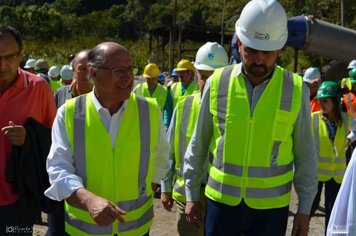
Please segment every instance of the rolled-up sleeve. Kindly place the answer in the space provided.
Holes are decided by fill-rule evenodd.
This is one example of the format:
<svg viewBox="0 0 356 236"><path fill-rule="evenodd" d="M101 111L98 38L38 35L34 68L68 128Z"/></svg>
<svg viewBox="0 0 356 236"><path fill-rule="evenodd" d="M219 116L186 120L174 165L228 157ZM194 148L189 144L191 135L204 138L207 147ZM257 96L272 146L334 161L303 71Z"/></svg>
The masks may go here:
<svg viewBox="0 0 356 236"><path fill-rule="evenodd" d="M71 149L68 138L64 121L65 113L65 104L59 108L53 124L52 131L52 143L49 154L47 158L47 170L51 186L45 191L45 195L50 198L59 201L63 200L67 198L75 191L83 186L82 180L79 176L75 175L75 169L73 165L73 161Z"/></svg>
<svg viewBox="0 0 356 236"><path fill-rule="evenodd" d="M312 134L309 101L309 90L305 84L303 84L303 95L301 108L296 121L293 133L293 147L295 170L294 180L293 180L295 189L297 193L299 202L298 213L309 214L317 189L318 180L317 179L317 161L318 157L314 140Z"/></svg>

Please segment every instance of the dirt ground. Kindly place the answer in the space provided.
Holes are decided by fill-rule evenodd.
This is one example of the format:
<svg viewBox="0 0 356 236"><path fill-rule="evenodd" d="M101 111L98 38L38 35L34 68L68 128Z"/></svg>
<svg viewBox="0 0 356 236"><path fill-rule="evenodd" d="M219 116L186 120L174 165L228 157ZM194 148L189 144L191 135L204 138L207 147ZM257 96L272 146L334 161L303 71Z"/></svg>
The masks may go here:
<svg viewBox="0 0 356 236"><path fill-rule="evenodd" d="M175 220L176 207L173 208L172 212L165 211L159 199L155 199L154 206L154 211L155 217L151 228L150 235L153 236L178 236ZM315 217L312 218L310 225L309 236L324 236L324 222L325 216L324 212L318 210ZM296 212L297 208L296 199L296 195L294 191L293 192L290 207L290 215L288 221L288 226L286 235L291 235L292 225L293 221L293 217ZM46 235L47 227L47 218L46 214L42 214L43 224L34 226L34 231L33 235L40 236ZM322 197L321 206L325 203Z"/></svg>

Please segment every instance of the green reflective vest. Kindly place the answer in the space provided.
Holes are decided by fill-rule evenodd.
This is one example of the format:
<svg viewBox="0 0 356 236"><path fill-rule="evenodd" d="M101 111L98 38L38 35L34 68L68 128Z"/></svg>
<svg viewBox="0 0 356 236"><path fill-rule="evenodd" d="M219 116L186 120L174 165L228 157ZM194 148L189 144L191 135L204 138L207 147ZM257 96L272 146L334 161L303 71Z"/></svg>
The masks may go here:
<svg viewBox="0 0 356 236"><path fill-rule="evenodd" d="M197 83L193 81L192 81L187 88L184 94L182 94L182 86L181 82L173 83L171 86L170 90L173 101L173 107L174 109L178 101L178 98L182 96L187 96L191 95L196 92L199 92L199 87Z"/></svg>
<svg viewBox="0 0 356 236"><path fill-rule="evenodd" d="M185 186L183 176L182 174L183 170L184 156L188 145L194 131L200 108L200 93L196 93L190 96L183 96L179 98L177 103L175 124L174 141L175 168L175 174L176 176L173 189L173 199L182 202L186 202Z"/></svg>
<svg viewBox="0 0 356 236"><path fill-rule="evenodd" d="M49 82L50 80L50 86L52 90L53 94L55 92L62 86L59 80L58 81L52 80L50 78Z"/></svg>
<svg viewBox="0 0 356 236"><path fill-rule="evenodd" d="M156 147L159 127L159 111L155 100L143 98L132 93L128 101L116 138L115 146L113 149L110 135L105 128L91 98L92 92L86 95L81 96L66 101L65 114L66 129L73 155L75 173L82 178L85 188L94 193L116 204L128 213L124 216L126 223L122 224L116 221L111 225L100 227L94 222L88 212L75 207L66 201L65 206L65 231L71 235L142 235L148 232L152 223L153 213L153 200L151 187L153 166L152 150Z"/></svg>
<svg viewBox="0 0 356 236"><path fill-rule="evenodd" d="M241 72L241 63L234 66L230 66L216 70L212 77L210 91L210 110L213 121L213 133L210 145L211 156L208 168L209 177L205 192L206 196L212 200L233 206L238 205L243 198L248 206L255 209L268 209L289 206L291 188L293 176L293 141L292 137L293 127L298 115L301 106L302 94L302 80L299 76L292 74L280 67L276 66L272 77L256 105L252 117L250 111L250 106L244 78Z"/></svg>
<svg viewBox="0 0 356 236"><path fill-rule="evenodd" d="M351 121L350 116L345 113L342 113L342 126L337 128L335 136L334 141L330 140L327 126L321 117L321 112L320 111L312 113L312 123L311 125L317 149L317 153L319 154L318 163L318 180L324 182L329 180L333 178L336 182L341 184L346 167L346 163L345 150L348 144L347 137L349 130Z"/></svg>
<svg viewBox="0 0 356 236"><path fill-rule="evenodd" d="M167 89L163 86L159 84L157 84L157 86L152 95L151 97L151 95L148 87L147 82L139 84L135 87L134 92L138 95L142 95L140 96L155 98L162 111L163 111L166 102L167 96Z"/></svg>

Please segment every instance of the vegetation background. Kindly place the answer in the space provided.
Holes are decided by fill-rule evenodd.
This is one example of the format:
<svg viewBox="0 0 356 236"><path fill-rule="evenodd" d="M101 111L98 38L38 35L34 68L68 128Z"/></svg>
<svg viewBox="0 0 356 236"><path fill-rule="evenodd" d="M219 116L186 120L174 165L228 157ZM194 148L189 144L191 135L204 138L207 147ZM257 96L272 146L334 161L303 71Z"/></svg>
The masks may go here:
<svg viewBox="0 0 356 236"><path fill-rule="evenodd" d="M241 11L248 0L103 0L20 0L0 0L0 23L10 25L19 30L25 42L27 57L47 59L51 65L55 64L60 66L68 63L68 56L84 48L91 48L100 42L110 40L119 42L128 48L132 53L140 74L150 58L149 51L149 31L158 27L171 27L176 9L176 24L187 24L199 27L206 27L220 29L223 20L225 32L233 32L235 22L238 18ZM300 15L313 15L318 19L339 25L343 22L345 28L356 29L356 0L280 0L281 4L285 7L288 17ZM298 69L310 66L322 66L328 61L318 56L306 54L300 51ZM286 53L279 63L292 70L294 52L293 48L287 48ZM184 44L196 49L205 42L187 42ZM168 62L163 65L167 70ZM174 58L175 63L181 58ZM224 45L227 50L229 45Z"/></svg>

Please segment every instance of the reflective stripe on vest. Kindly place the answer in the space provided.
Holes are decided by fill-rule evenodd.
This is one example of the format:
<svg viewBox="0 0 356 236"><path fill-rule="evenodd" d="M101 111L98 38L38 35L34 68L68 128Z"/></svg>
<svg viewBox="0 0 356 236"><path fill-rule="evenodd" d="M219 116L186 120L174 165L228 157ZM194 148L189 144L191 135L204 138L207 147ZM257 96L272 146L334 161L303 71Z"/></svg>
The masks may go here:
<svg viewBox="0 0 356 236"><path fill-rule="evenodd" d="M93 223L90 223L86 220L81 220L79 213L78 216L72 217L70 212L66 212L66 223L73 227L72 233L80 234L80 231L95 235L100 234L104 234L113 235L113 228L126 235L135 235L135 233L130 234L130 230L133 232L151 221L153 217L153 205L152 193L148 197L146 194L146 182L150 160L150 147L151 143L150 116L149 103L145 98L136 97L139 118L140 136L141 149L140 153L138 179L139 195L137 199L116 202L116 205L128 213L139 210L140 212L135 213L137 219L126 219L126 224L120 224L101 227ZM84 186L87 186L86 166L85 159L86 154L85 135L85 128L86 124L85 117L87 99L91 99L91 95L81 96L76 98L75 103L73 143L74 143L73 147L74 163L76 174L82 178ZM75 212L79 212L82 210L76 208L67 202L65 203ZM148 225L147 232L149 227Z"/></svg>
<svg viewBox="0 0 356 236"><path fill-rule="evenodd" d="M319 158L318 159L318 177L319 181L327 181L333 178L337 183L341 183L346 167L346 159L344 150L347 144L347 136L349 128L349 119L347 114L341 112L343 130L338 126L335 134L334 141L330 140L328 131L327 126L321 117L321 111L312 113L312 125L314 136Z"/></svg>
<svg viewBox="0 0 356 236"><path fill-rule="evenodd" d="M238 119L240 110L236 110L235 105L240 104L238 99L246 99L241 102L247 101L247 91L237 89L243 89L244 83L241 74L241 64L230 66L221 69L213 76L210 93L210 105L214 123L214 137L212 141L211 151L213 155L209 160L210 162L208 184L205 193L210 198L229 205L237 205L242 197L251 208L264 209L288 205L291 188L293 172L293 163L291 138L292 126L296 119L299 112L301 101L301 82L289 72L277 66L274 74L281 77L271 79L265 90L270 87L275 89L276 93L281 95L279 104L273 104L273 112L275 112L275 119L279 119L285 115L291 119L287 120L276 120L279 122L286 122L288 123L278 123L285 126L278 127L286 127L286 132L281 132L280 128L275 130L272 125L273 134L272 142L268 140L264 149L270 150L270 165L263 164L263 159L260 167L258 163L245 165L246 164L235 164L233 159L225 161L226 150L223 150L228 147L230 155L233 150L231 141L235 130L229 128L229 141L226 140L226 126L233 121L242 122L253 122L262 116L250 116L250 121L246 121L246 116L242 116ZM256 139L250 137L240 136L239 139L244 140L237 145L247 145L246 142L254 141ZM279 161L279 158L287 152L287 158L284 158L284 162ZM247 158L250 154L247 148L247 153L235 154L238 155L248 155L240 158ZM256 106L255 112L265 110L261 109ZM246 107L245 103L242 112L246 113ZM269 93L269 99L272 99L272 93ZM244 123L234 123L241 125L247 125ZM230 146L225 146L227 141ZM242 133L236 129L236 133ZM236 128L236 125L229 125ZM262 104L266 103L266 98ZM258 145L253 147L258 149ZM280 155L281 147L283 151ZM253 134L256 135L256 129ZM210 188L215 190L211 192ZM251 132L247 128L247 132Z"/></svg>
<svg viewBox="0 0 356 236"><path fill-rule="evenodd" d="M200 93L196 93L190 96L179 97L177 104L175 122L174 144L175 162L175 173L176 177L175 182L173 188L173 193L172 195L174 200L184 202L186 201L185 188L184 180L182 175L182 171L186 149L189 142L193 133L198 115L200 107Z"/></svg>

